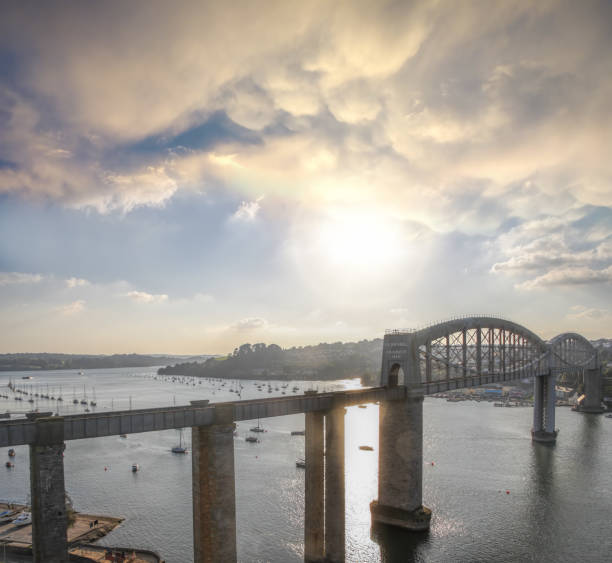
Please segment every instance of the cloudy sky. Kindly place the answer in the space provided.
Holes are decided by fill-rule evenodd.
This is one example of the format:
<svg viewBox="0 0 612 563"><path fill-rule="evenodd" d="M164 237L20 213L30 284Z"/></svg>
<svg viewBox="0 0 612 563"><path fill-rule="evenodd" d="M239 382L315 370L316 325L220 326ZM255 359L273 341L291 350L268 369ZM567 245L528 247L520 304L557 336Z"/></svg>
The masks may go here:
<svg viewBox="0 0 612 563"><path fill-rule="evenodd" d="M0 41L0 351L224 353L240 343L262 341L288 345L379 337L385 328L412 327L464 313L494 313L522 323L545 337L572 329L593 338L612 335L612 4L606 1L338 2L297 1L167 2L19 2L3 1Z"/></svg>

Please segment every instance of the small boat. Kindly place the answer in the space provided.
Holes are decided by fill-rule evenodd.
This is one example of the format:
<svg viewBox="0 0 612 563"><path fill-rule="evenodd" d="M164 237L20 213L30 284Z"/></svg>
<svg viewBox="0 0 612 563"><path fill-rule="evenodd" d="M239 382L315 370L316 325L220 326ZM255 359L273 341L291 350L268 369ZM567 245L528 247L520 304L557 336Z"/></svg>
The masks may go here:
<svg viewBox="0 0 612 563"><path fill-rule="evenodd" d="M258 423L256 427L254 427L250 428L250 431L253 432L260 433L265 432L265 430L264 428L260 426L260 420L258 417Z"/></svg>
<svg viewBox="0 0 612 563"><path fill-rule="evenodd" d="M12 510L5 510L0 512L0 523L7 522L13 519L16 513Z"/></svg>
<svg viewBox="0 0 612 563"><path fill-rule="evenodd" d="M179 431L179 445L177 446L172 447L171 451L174 453L183 454L187 454L187 449L182 446L182 438L183 430L182 427Z"/></svg>
<svg viewBox="0 0 612 563"><path fill-rule="evenodd" d="M305 434L305 430L293 430L295 431L291 431L291 435L297 435L304 436Z"/></svg>
<svg viewBox="0 0 612 563"><path fill-rule="evenodd" d="M359 404L361 405L358 405L358 408L364 409L367 408L367 405L363 404Z"/></svg>
<svg viewBox="0 0 612 563"><path fill-rule="evenodd" d="M31 376L22 376L22 379L26 380L30 380L34 378Z"/></svg>
<svg viewBox="0 0 612 563"><path fill-rule="evenodd" d="M123 439L127 438L127 434L120 434L120 438L125 438Z"/></svg>
<svg viewBox="0 0 612 563"><path fill-rule="evenodd" d="M299 468L306 468L306 463L304 459L299 459L297 460L296 461L296 467Z"/></svg>
<svg viewBox="0 0 612 563"><path fill-rule="evenodd" d="M5 464L7 468L11 468L14 467L14 463L10 461L6 461L6 463Z"/></svg>
<svg viewBox="0 0 612 563"><path fill-rule="evenodd" d="M29 512L22 512L16 519L12 521L12 524L16 526L21 526L29 524L33 523L32 522L31 513Z"/></svg>
<svg viewBox="0 0 612 563"><path fill-rule="evenodd" d="M605 417L608 418L612 418L612 414L606 414Z"/></svg>
<svg viewBox="0 0 612 563"><path fill-rule="evenodd" d="M16 453L14 449L12 448L8 450L8 456L11 457L15 457Z"/></svg>
<svg viewBox="0 0 612 563"><path fill-rule="evenodd" d="M359 446L359 450L368 451L373 451L373 447L366 445L361 445L363 446Z"/></svg>
<svg viewBox="0 0 612 563"><path fill-rule="evenodd" d="M259 439L257 437L251 436L247 436L245 439L246 442L255 443L259 443Z"/></svg>
<svg viewBox="0 0 612 563"><path fill-rule="evenodd" d="M139 471L140 468L138 464L132 464L132 465L131 469L134 473Z"/></svg>

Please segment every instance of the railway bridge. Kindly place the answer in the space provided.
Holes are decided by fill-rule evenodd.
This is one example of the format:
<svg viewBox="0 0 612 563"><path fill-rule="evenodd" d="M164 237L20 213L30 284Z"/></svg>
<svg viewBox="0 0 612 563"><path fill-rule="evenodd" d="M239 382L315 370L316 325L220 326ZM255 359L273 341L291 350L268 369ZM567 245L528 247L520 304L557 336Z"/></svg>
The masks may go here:
<svg viewBox="0 0 612 563"><path fill-rule="evenodd" d="M236 514L233 434L233 422L305 412L305 516L304 533L305 561L343 562L345 558L344 416L346 406L372 402L380 403L378 499L371 503L372 522L418 531L428 529L432 512L422 504L423 434L423 396L441 391L534 378L533 441L553 443L556 439L555 418L555 377L571 371L584 379L585 396L580 409L588 413L602 412L602 374L597 352L585 338L575 333L564 333L547 342L523 326L504 319L487 316L472 316L441 322L419 330L389 330L384 337L380 387L332 393L307 392L303 395L212 404L205 400L193 402L188 406L57 416L52 413L29 413L25 419L0 420L0 447L29 444L34 562L61 563L68 562L63 455L65 440L192 427L192 466L194 562L236 562Z"/></svg>

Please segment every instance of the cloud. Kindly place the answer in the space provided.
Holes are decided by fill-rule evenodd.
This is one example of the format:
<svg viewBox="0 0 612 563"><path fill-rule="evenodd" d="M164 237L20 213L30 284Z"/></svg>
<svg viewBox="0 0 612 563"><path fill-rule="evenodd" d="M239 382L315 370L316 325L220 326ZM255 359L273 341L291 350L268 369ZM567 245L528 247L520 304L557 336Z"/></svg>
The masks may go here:
<svg viewBox="0 0 612 563"><path fill-rule="evenodd" d="M611 43L605 4L585 7L552 1L545 3L501 3L483 10L477 3L301 2L298 8L280 2L268 7L275 18L261 18L260 7L244 2L213 4L186 1L180 10L152 3L133 15L110 5L72 10L68 19L61 9L18 7L4 13L2 46L19 55L19 72L0 83L4 134L0 149L13 166L0 169L0 190L58 200L75 207L93 207L101 211L129 211L143 205L162 205L181 190L200 189L220 181L252 203L253 192L282 190L284 198L308 204L358 199L428 223L480 229L483 213L455 215L447 201L455 200L458 185L488 181L487 195L514 202L528 215L535 208L515 198L516 183L537 175L546 208L572 204L562 193L570 190L581 204L612 205L609 187L612 166L604 151L610 145L612 82L605 70ZM503 204L492 220L498 225L505 219ZM150 31L163 28L164 34L141 31L143 20ZM224 126L213 116L226 116Z"/></svg>
<svg viewBox="0 0 612 563"><path fill-rule="evenodd" d="M89 281L85 279L73 277L66 279L65 283L68 288L82 287L90 285Z"/></svg>
<svg viewBox="0 0 612 563"><path fill-rule="evenodd" d="M35 274L15 272L0 272L0 286L11 285L16 285L38 283L43 280L43 276L39 274Z"/></svg>
<svg viewBox="0 0 612 563"><path fill-rule="evenodd" d="M230 218L235 221L240 221L249 222L254 221L258 213L261 208L260 202L263 198L263 196L259 196L256 200L252 201L242 201L238 208Z"/></svg>
<svg viewBox="0 0 612 563"><path fill-rule="evenodd" d="M156 304L165 302L169 299L167 294L150 294L145 292L139 291L130 291L125 295L134 301L138 303L147 304Z"/></svg>
<svg viewBox="0 0 612 563"><path fill-rule="evenodd" d="M58 307L56 311L62 315L68 316L75 315L81 312L85 309L85 300L76 300L69 304Z"/></svg>
<svg viewBox="0 0 612 563"><path fill-rule="evenodd" d="M571 307L571 313L568 313L567 317L570 319L583 320L592 320L594 319L596 320L608 318L612 315L608 309L588 307L577 305Z"/></svg>
<svg viewBox="0 0 612 563"><path fill-rule="evenodd" d="M586 285L606 283L612 282L612 266L603 270L595 270L587 267L565 268L554 269L547 273L530 280L521 283L516 286L519 289L529 290L554 286L563 286Z"/></svg>
<svg viewBox="0 0 612 563"><path fill-rule="evenodd" d="M517 288L527 290L547 286L557 286L580 285L607 282L612 268L612 209L586 207L580 209L576 209L559 216L553 216L522 222L501 235L495 243L506 259L494 263L490 271L495 274L527 278L516 284Z"/></svg>
<svg viewBox="0 0 612 563"><path fill-rule="evenodd" d="M229 327L231 331L232 330L240 332L247 332L262 329L268 327L268 322L266 319L259 317L249 317L238 320Z"/></svg>

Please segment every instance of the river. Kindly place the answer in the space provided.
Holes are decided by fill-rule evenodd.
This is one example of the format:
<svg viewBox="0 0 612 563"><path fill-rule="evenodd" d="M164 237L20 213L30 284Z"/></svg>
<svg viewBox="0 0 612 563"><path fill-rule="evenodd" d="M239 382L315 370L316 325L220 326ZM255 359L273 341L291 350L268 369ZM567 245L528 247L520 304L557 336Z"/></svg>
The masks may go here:
<svg viewBox="0 0 612 563"><path fill-rule="evenodd" d="M371 530L369 504L377 495L378 407L346 409L346 523L347 562L403 561L443 562L510 561L562 562L567 561L600 562L612 560L612 420L602 416L577 414L566 408L557 408L558 441L554 447L531 443L530 431L532 415L531 408L494 408L491 403L452 402L426 397L424 407L424 504L433 510L431 531L425 536ZM154 549L170 563L184 563L192 560L191 455L172 454L169 449L179 442L178 431L166 431L68 442L65 453L65 487L78 511L126 517L126 521L103 540L101 544ZM294 464L303 455L304 437L291 435L291 431L305 428L303 414L261 420L267 432L260 434L260 444L248 444L244 439L253 423L239 422L235 445L238 557L241 562L299 562L303 557L304 472ZM11 377L18 385L58 396L60 385L64 402L41 399L35 404L0 398L0 412L26 410L32 407L68 414L81 411L86 407L72 404L73 395L81 400L84 388L90 402L95 389L96 411L187 404L193 399L236 400L233 383L181 381L155 377L155 368L87 370L81 375L74 371L0 373L0 395ZM27 502L29 493L28 447L16 447L15 468L1 470L0 499ZM321 391L360 387L357 379L332 382L290 382L287 389L272 381L272 392L259 391L255 382L242 381L241 399L290 394L294 384L300 392L313 386ZM131 473L131 463L139 463L140 472ZM358 450L364 444L373 446L373 452ZM22 380L23 375L33 375L33 380ZM189 446L189 429L183 435Z"/></svg>

